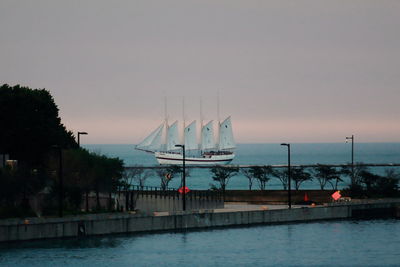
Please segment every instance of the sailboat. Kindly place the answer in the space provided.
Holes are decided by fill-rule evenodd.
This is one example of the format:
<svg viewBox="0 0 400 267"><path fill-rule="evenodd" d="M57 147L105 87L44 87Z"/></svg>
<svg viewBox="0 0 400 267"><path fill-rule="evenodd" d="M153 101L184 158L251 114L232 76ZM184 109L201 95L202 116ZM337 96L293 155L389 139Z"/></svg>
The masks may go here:
<svg viewBox="0 0 400 267"><path fill-rule="evenodd" d="M230 116L221 122L218 122L217 136L218 142L215 142L213 124L212 120L205 124L200 126L200 144L197 140L196 121L194 121L187 126L183 128L183 142L185 149L185 163L189 165L221 165L230 163L235 158L234 150L236 146L234 139L231 120ZM152 132L141 142L136 147L136 149L151 153L154 153L155 157L159 164L164 164L179 165L183 164L183 157L182 148L175 145L181 144L179 133L178 121L176 121L169 126L167 118L164 123L159 126Z"/></svg>

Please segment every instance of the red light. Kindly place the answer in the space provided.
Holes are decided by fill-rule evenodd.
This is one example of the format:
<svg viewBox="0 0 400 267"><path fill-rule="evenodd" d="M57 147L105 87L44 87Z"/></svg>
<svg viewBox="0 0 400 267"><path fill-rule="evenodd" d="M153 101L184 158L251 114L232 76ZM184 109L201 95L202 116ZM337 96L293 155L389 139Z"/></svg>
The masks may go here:
<svg viewBox="0 0 400 267"><path fill-rule="evenodd" d="M186 187L182 187L178 189L178 192L181 194L186 194L190 192L190 189L189 188L185 186Z"/></svg>

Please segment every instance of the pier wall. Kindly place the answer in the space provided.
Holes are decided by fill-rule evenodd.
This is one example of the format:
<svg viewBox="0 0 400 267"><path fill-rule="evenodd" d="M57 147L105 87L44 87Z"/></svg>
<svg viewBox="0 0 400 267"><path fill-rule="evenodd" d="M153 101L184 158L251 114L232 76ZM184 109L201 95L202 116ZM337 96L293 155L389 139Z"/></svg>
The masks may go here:
<svg viewBox="0 0 400 267"><path fill-rule="evenodd" d="M125 191L111 195L111 204L113 209L121 211L134 210L140 210L142 214L150 215L154 212L170 212L172 213L183 210L183 195L178 193L177 191L147 190L133 190L128 192L128 204L126 200L127 195ZM186 196L186 210L213 209L219 209L224 207L224 202L221 194L207 190L191 190ZM37 194L39 195L29 198L30 206L35 213L40 216L42 213L42 208L46 199L46 194ZM110 198L109 194L99 193L99 201L100 207L104 209L108 208L110 202ZM95 192L90 192L88 196L88 207L89 211L96 210L97 207L96 196ZM86 210L86 197L82 196L81 210Z"/></svg>
<svg viewBox="0 0 400 267"><path fill-rule="evenodd" d="M225 193L225 201L230 202L237 202L260 203L269 203L276 204L287 203L288 195L288 190L227 190ZM293 203L303 201L306 193L309 200L319 203L326 203L332 201L331 195L337 190L291 190L291 196Z"/></svg>
<svg viewBox="0 0 400 267"><path fill-rule="evenodd" d="M141 211L140 212L145 214L150 215L155 212L164 212L175 213L183 210L183 206L182 195L176 196L160 196L149 194L140 194L135 197L135 208ZM209 210L216 209L225 207L222 198L210 198L209 199L196 197L192 195L188 195L185 200L186 200L185 206L187 210Z"/></svg>
<svg viewBox="0 0 400 267"><path fill-rule="evenodd" d="M395 212L400 205L400 200L389 202L384 202L376 203L311 207L290 209L268 210L261 210L226 212L214 212L211 210L201 210L182 213L169 214L167 213L161 216L146 216L138 214L121 213L107 214L98 214L59 218L33 218L25 220L11 219L0 221L0 242L29 240L40 239L73 237L83 236L143 232L174 230L183 230L187 229L246 225L313 221L318 220L344 219L353 217L353 213L361 210L382 209L391 209Z"/></svg>
<svg viewBox="0 0 400 267"><path fill-rule="evenodd" d="M316 208L288 209L264 211L253 211L221 212L217 213L204 211L161 216L144 216L132 214L112 214L90 215L80 216L68 218L53 218L47 219L33 218L29 220L2 220L0 223L0 242L10 241L53 238L74 237L82 235L96 235L150 231L173 230L181 230L193 228L203 228L221 226L244 225L263 223L273 223L330 219L349 218L349 211L348 207L318 207Z"/></svg>

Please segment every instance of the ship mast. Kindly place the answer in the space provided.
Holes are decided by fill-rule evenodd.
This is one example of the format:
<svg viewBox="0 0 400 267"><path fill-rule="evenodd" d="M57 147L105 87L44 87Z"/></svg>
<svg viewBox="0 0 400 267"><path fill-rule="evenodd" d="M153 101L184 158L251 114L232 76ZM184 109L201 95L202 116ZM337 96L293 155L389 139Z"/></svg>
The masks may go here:
<svg viewBox="0 0 400 267"><path fill-rule="evenodd" d="M217 149L219 152L220 148L220 128L221 124L220 119L220 105L219 90L217 93L217 117L218 121L217 138Z"/></svg>
<svg viewBox="0 0 400 267"><path fill-rule="evenodd" d="M200 153L202 154L203 151L201 150L202 146L202 140L203 124L203 114L202 103L202 99L200 96L200 131L199 138L200 138L198 143L199 145Z"/></svg>
<svg viewBox="0 0 400 267"><path fill-rule="evenodd" d="M182 144L185 144L185 129L186 125L185 120L185 99L183 95L182 100L182 113L183 121L182 140Z"/></svg>
<svg viewBox="0 0 400 267"><path fill-rule="evenodd" d="M165 96L164 100L164 104L165 120L165 150L167 150L168 138L168 128L169 128L168 124L168 120L167 105L167 97Z"/></svg>

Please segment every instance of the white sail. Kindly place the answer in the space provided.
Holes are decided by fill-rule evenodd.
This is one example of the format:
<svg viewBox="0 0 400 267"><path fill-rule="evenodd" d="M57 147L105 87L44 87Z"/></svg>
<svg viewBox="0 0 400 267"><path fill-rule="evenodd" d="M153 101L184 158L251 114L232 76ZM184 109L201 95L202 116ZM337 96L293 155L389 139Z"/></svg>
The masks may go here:
<svg viewBox="0 0 400 267"><path fill-rule="evenodd" d="M220 125L219 136L219 149L221 150L232 149L236 147L233 135L231 120L231 117L229 117L223 121Z"/></svg>
<svg viewBox="0 0 400 267"><path fill-rule="evenodd" d="M178 127L178 123L176 120L170 127L169 125L167 136L167 151L175 150L180 149L174 146L180 143L179 138Z"/></svg>
<svg viewBox="0 0 400 267"><path fill-rule="evenodd" d="M198 149L197 139L196 132L196 121L193 121L192 123L187 126L184 130L184 134L185 150L193 150Z"/></svg>
<svg viewBox="0 0 400 267"><path fill-rule="evenodd" d="M159 149L161 144L161 138L164 126L164 124L162 124L156 129L140 143L136 146L136 148L144 150L148 150L151 151Z"/></svg>
<svg viewBox="0 0 400 267"><path fill-rule="evenodd" d="M149 146L149 150L154 151L156 151L161 150L162 146L162 137L164 125L159 132L157 134Z"/></svg>
<svg viewBox="0 0 400 267"><path fill-rule="evenodd" d="M202 127L201 134L201 150L211 149L215 148L214 136L213 125L213 121L211 121L206 124L206 125Z"/></svg>

